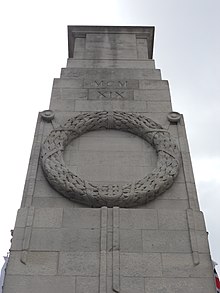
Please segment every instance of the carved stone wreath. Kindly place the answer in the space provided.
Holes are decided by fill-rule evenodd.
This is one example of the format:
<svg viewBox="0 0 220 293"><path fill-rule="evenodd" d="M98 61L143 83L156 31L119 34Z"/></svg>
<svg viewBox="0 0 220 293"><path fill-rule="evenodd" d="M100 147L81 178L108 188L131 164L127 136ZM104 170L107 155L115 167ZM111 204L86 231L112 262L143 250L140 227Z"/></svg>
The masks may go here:
<svg viewBox="0 0 220 293"><path fill-rule="evenodd" d="M92 207L108 206L131 207L144 204L154 199L169 188L173 184L174 180L178 173L180 162L180 153L175 141L171 138L170 133L161 126L150 119L133 113L99 111L101 112L84 113L70 119L61 127L52 130L42 146L41 155L42 167L46 177L50 184L59 192L70 200L85 204ZM152 172L140 180L122 185L117 184L103 185L96 185L81 178L68 169L63 159L63 153L64 149L68 143L86 132L100 129L115 129L132 133L142 138L152 145L155 149L158 157L157 166Z"/></svg>

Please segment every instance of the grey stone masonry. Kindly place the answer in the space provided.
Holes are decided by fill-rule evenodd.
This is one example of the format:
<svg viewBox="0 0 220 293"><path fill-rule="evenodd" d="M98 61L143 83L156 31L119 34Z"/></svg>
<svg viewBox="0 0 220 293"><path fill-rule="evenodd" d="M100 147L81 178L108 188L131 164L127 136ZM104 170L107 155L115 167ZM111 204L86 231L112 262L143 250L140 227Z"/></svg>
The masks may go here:
<svg viewBox="0 0 220 293"><path fill-rule="evenodd" d="M169 86L167 80L162 80L160 70L155 68L153 57L154 27L68 26L68 44L69 54L66 68L62 68L60 77L54 79L49 110L40 112L38 119L24 191L22 203L17 215L3 290L3 293L92 293L177 293L215 293L212 265L203 214L200 210L198 202L183 117L172 110Z"/></svg>

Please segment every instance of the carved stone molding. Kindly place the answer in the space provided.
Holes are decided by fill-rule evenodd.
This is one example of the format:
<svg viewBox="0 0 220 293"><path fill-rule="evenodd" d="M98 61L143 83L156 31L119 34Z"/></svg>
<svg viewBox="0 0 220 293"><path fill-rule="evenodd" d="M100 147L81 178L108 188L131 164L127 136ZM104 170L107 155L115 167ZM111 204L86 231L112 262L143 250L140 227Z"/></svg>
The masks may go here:
<svg viewBox="0 0 220 293"><path fill-rule="evenodd" d="M41 156L42 167L46 177L50 184L59 192L70 200L85 204L92 207L99 207L104 206L111 207L115 206L124 207L132 207L146 203L154 199L165 191L173 184L174 180L178 173L180 162L180 153L177 145L170 135L170 133L161 126L152 120L143 116L132 113L99 111L101 112L84 113L72 118L68 119L63 126L53 129L42 145ZM152 172L140 180L122 185L117 184L103 185L96 185L85 180L76 175L68 169L63 159L63 153L64 149L68 143L86 132L103 129L115 129L132 133L142 138L152 145L155 149L158 157L157 166Z"/></svg>

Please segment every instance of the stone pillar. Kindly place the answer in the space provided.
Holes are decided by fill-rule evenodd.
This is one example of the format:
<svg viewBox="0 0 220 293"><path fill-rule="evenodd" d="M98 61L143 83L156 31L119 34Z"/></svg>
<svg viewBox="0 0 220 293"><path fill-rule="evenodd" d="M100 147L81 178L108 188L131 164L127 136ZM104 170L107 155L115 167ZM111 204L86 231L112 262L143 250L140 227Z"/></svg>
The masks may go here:
<svg viewBox="0 0 220 293"><path fill-rule="evenodd" d="M21 207L18 212L4 286L3 293L108 293L112 292L131 293L208 293L215 292L212 266L203 215L199 208L183 118L181 114L172 111L168 82L161 79L160 70L155 68L153 56L154 27L120 27L68 26L69 57L66 68L61 69L61 77L54 80L51 98L50 109L39 114Z"/></svg>

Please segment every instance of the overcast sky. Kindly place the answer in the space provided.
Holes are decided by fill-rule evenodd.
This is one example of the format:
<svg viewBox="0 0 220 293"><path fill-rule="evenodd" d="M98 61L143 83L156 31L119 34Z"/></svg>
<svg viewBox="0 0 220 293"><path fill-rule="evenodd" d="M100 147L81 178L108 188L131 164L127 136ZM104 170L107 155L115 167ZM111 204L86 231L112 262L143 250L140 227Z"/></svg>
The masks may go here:
<svg viewBox="0 0 220 293"><path fill-rule="evenodd" d="M190 146L201 210L204 212L210 241L212 258L220 264L220 240L219 217L220 193L220 87L220 0L214 0L85 0L75 1L37 0L3 1L0 7L0 25L1 41L0 52L1 96L1 113L0 117L1 133L1 169L0 226L1 235L0 248L0 266L10 246L10 230L13 229L17 210L20 205L37 116L38 112L48 108L52 86L53 78L59 77L61 67L65 67L67 56L67 25L132 25L155 26L156 30L154 48L154 56L157 68L162 70L162 77L170 82L173 110L184 114Z"/></svg>

